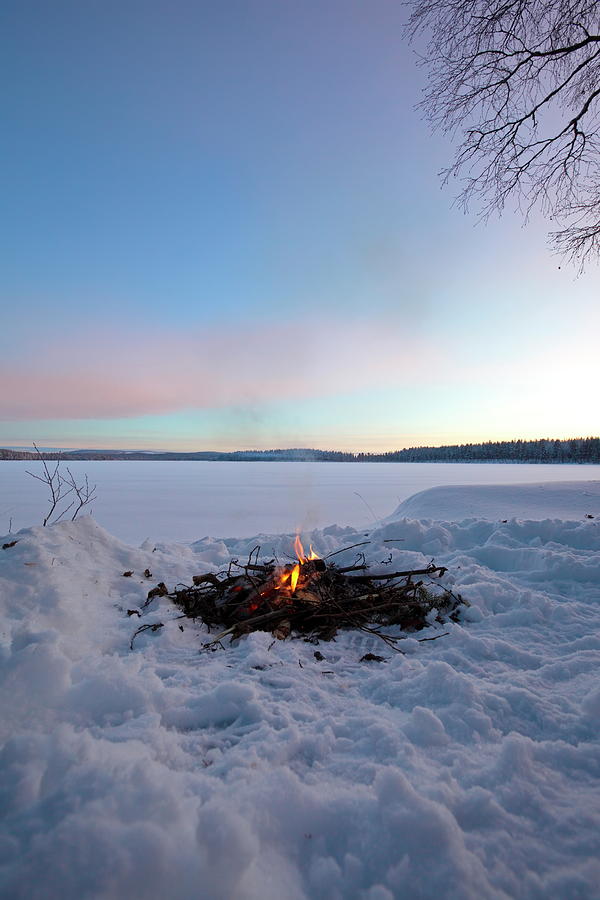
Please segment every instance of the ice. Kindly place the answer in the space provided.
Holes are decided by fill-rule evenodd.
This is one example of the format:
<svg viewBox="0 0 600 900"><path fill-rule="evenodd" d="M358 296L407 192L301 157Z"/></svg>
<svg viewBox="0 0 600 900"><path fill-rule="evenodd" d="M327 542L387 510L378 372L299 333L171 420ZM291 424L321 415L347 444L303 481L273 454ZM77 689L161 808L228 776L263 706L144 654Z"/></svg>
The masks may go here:
<svg viewBox="0 0 600 900"><path fill-rule="evenodd" d="M511 494L505 493L506 485L536 482L576 481L582 492L569 494L569 503L576 504L576 516L589 511L583 482L600 478L600 465L437 463L342 463L155 461L75 461L68 464L77 481L88 475L90 484L97 484L97 497L91 508L98 523L123 540L139 545L145 540L190 542L207 535L248 537L261 533L279 533L302 529L325 528L333 523L358 528L387 516L396 506L418 492L440 485L460 487L453 497L465 499L459 518L484 513L471 511L475 495L464 490L464 485L497 485L497 491L488 506L494 519L524 515L517 509L511 513ZM8 530L11 517L13 531L40 521L48 508L46 487L26 473L42 468L36 462L2 461L0 465L0 531ZM552 483L537 487L537 494L546 494L558 517L571 519L575 510L558 507L562 494L552 496ZM412 517L455 518L440 505L442 495L437 495L430 510L403 513ZM527 518L540 518L533 511L533 494L526 495Z"/></svg>
<svg viewBox="0 0 600 900"><path fill-rule="evenodd" d="M315 659L313 645L256 632L217 652L198 653L207 632L160 597L144 608L148 588L163 580L170 587L261 545L265 554L290 552L292 534L274 533L231 538L219 532L186 545L153 536L140 547L127 546L88 517L46 528L34 526L0 538L16 545L0 551L0 744L0 893L5 897L42 900L125 897L224 900L458 898L597 898L600 881L600 692L597 679L600 650L600 482L519 486L497 492L487 487L433 489L407 501L394 517L365 531L344 525L310 529L304 536L322 555L363 540L371 542L335 557L343 565L362 551L375 571L435 563L449 567L444 582L472 603L460 622L440 626L404 638L398 655L372 636L350 631L318 647L325 660ZM161 631L140 633L130 651L131 636L140 623L164 622ZM384 663L359 662L369 650L385 657Z"/></svg>

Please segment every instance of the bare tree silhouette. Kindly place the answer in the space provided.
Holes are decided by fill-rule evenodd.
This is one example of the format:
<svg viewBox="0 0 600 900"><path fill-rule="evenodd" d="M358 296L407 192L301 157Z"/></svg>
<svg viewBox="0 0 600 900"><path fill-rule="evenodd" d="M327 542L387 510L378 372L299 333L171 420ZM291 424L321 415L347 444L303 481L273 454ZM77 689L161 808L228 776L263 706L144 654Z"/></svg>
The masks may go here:
<svg viewBox="0 0 600 900"><path fill-rule="evenodd" d="M412 11L408 28L411 38L426 36L428 42L421 60L430 78L421 106L432 126L462 137L453 163L443 172L446 180L457 175L463 182L459 202L468 209L474 201L484 216L503 209L509 197L514 197L526 217L535 204L560 227L551 233L552 246L582 267L600 252L600 2L594 0L409 0Z"/></svg>

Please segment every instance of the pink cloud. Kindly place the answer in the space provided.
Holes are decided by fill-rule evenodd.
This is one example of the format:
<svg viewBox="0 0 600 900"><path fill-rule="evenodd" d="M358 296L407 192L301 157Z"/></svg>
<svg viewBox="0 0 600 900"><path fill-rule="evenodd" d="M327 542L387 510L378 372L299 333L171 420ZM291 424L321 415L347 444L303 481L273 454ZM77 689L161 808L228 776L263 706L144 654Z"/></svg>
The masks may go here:
<svg viewBox="0 0 600 900"><path fill-rule="evenodd" d="M242 324L232 326L229 333L218 330L184 334L147 332L94 333L92 344L89 335L71 335L69 340L49 342L44 348L31 347L27 359L1 368L0 418L4 420L114 418L166 413L187 408L216 408L242 404L330 395L357 389L427 380L431 362L425 346L383 325L312 320L291 325L248 328Z"/></svg>

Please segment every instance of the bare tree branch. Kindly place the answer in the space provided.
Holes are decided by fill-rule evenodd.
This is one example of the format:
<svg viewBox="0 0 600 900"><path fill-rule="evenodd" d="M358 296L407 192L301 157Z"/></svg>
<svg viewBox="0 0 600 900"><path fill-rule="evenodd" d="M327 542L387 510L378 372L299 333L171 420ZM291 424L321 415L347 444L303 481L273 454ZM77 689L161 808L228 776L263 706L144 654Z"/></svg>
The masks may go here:
<svg viewBox="0 0 600 900"><path fill-rule="evenodd" d="M433 127L461 138L454 161L443 173L445 181L455 177L462 181L458 202L466 209L475 203L483 217L502 210L510 197L527 216L535 205L563 227L551 235L553 247L582 265L600 252L600 2L585 0L407 0L412 10L408 28L411 38L427 35L427 49L420 62L428 72L429 82L420 106Z"/></svg>
<svg viewBox="0 0 600 900"><path fill-rule="evenodd" d="M87 474L84 475L84 483L78 486L69 468L67 468L68 478L63 480L69 485L71 490L75 493L77 500L77 505L70 521L74 521L82 508L92 502L96 497L95 491L97 484L90 487Z"/></svg>
<svg viewBox="0 0 600 900"><path fill-rule="evenodd" d="M60 502L70 491L68 487L64 482L59 472L60 458L57 461L53 471L50 471L45 459L42 456L37 446L34 441L33 446L43 466L43 475L38 475L27 470L27 474L47 485L50 493L49 504L50 502L50 508L47 514L43 519L42 525L46 526L54 514Z"/></svg>
<svg viewBox="0 0 600 900"><path fill-rule="evenodd" d="M67 513L75 507L71 520L74 521L82 508L96 499L96 485L90 486L87 473L84 477L84 484L78 485L71 471L67 467L67 477L63 476L59 469L61 460L59 456L54 469L50 469L35 443L32 444L43 466L43 471L41 475L26 470L30 476L48 486L50 495L49 500L50 508L47 514L43 519L42 525L55 524L65 517ZM61 502L74 493L75 497L67 506L60 509Z"/></svg>

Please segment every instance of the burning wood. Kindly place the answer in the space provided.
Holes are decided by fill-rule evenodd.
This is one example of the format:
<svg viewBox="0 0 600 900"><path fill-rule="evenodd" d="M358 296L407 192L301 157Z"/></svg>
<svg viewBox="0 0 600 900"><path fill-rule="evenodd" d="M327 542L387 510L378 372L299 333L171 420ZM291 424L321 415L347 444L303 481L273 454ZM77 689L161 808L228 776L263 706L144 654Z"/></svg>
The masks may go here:
<svg viewBox="0 0 600 900"><path fill-rule="evenodd" d="M207 646L215 645L228 635L232 640L255 630L269 631L280 640L293 633L315 641L332 639L340 628L354 628L376 635L395 649L397 638L381 630L388 626L396 626L405 632L426 628L432 621L457 620L459 607L468 604L463 598L440 585L437 579L444 575L447 568L431 564L425 568L377 575L364 574L368 569L363 557L354 565L341 568L320 558L311 547L307 555L298 536L295 542L297 561L280 566L273 560L262 564L258 563L259 547L253 549L245 565L233 560L226 572L193 576L193 586L178 586L169 596L189 618L199 618L210 627L217 626L224 628Z"/></svg>

